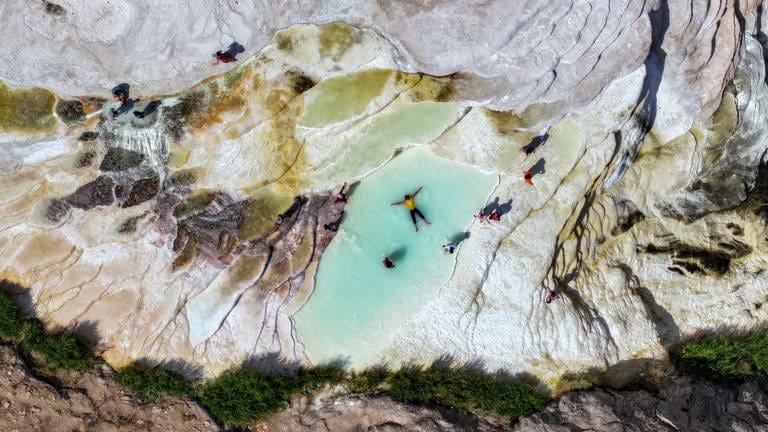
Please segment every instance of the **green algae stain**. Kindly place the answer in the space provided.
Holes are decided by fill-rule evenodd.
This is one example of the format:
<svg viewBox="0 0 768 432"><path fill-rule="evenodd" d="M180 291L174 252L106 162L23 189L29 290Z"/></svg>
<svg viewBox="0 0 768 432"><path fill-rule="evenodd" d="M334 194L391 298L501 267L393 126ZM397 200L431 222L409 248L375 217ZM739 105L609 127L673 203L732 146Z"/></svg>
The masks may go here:
<svg viewBox="0 0 768 432"><path fill-rule="evenodd" d="M181 218L195 213L203 209L214 200L218 192L211 190L199 190L190 195L186 200L177 206L175 208L173 213L176 218Z"/></svg>
<svg viewBox="0 0 768 432"><path fill-rule="evenodd" d="M50 91L40 88L13 89L4 83L0 81L0 131L19 132L29 134L49 133L53 132L57 124L54 114L56 102L56 96Z"/></svg>
<svg viewBox="0 0 768 432"><path fill-rule="evenodd" d="M493 125L498 134L506 136L513 135L520 131L525 122L518 113L511 111L497 111L489 109L484 109L484 112Z"/></svg>
<svg viewBox="0 0 768 432"><path fill-rule="evenodd" d="M382 90L387 83L396 73L389 70L372 70L363 72L332 78L323 81L305 94L305 110L299 121L300 126L311 127L320 127L328 124L332 124L361 114L374 98L381 94Z"/></svg>
<svg viewBox="0 0 768 432"><path fill-rule="evenodd" d="M275 221L275 217L291 204L292 200L290 197L277 194L265 189L262 189L249 199L248 203L243 209L242 215L243 217L238 228L238 235L241 240L245 241L263 236L274 226Z"/></svg>
<svg viewBox="0 0 768 432"><path fill-rule="evenodd" d="M447 102L454 101L456 92L455 87L455 80L456 74L449 76L438 77L427 75L423 75L409 93L409 97L414 101L418 102L423 101L428 101Z"/></svg>
<svg viewBox="0 0 768 432"><path fill-rule="evenodd" d="M318 38L320 55L324 57L329 57L337 62L353 45L360 43L362 39L362 31L341 22L334 22L321 27Z"/></svg>

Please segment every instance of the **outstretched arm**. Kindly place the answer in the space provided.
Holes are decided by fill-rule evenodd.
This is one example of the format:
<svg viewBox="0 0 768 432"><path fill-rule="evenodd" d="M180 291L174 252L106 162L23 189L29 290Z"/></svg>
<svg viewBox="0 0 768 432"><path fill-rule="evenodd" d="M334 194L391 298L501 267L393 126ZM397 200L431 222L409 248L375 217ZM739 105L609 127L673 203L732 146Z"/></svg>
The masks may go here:
<svg viewBox="0 0 768 432"><path fill-rule="evenodd" d="M422 187L423 186L419 186L419 188L410 196L415 197L416 197L417 194L421 191Z"/></svg>
<svg viewBox="0 0 768 432"><path fill-rule="evenodd" d="M391 203L392 206L397 205L405 204L403 203L406 201L402 200L400 201Z"/></svg>

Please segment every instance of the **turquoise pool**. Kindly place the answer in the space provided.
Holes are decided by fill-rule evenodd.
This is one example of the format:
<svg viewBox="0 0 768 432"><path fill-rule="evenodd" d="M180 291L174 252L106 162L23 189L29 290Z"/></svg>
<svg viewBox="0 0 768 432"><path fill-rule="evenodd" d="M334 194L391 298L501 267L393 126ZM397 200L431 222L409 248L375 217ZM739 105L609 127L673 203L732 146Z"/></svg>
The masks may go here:
<svg viewBox="0 0 768 432"><path fill-rule="evenodd" d="M416 147L404 152L361 182L350 196L346 216L337 235L323 255L317 274L314 292L306 304L295 316L299 337L304 344L308 357L315 363L338 359L347 360L352 367L360 367L379 361L394 332L431 297L437 294L450 276L456 257L461 257L461 249L454 255L443 252L441 245L462 235L472 223L473 214L484 204L497 182L497 177L468 166L435 156L426 148ZM416 199L416 205L432 223L429 227L417 218L421 230L415 232L406 206L390 206L391 202L402 200L405 193L412 193L419 185L424 187ZM396 264L395 269L386 269L381 262L385 255L391 256Z"/></svg>

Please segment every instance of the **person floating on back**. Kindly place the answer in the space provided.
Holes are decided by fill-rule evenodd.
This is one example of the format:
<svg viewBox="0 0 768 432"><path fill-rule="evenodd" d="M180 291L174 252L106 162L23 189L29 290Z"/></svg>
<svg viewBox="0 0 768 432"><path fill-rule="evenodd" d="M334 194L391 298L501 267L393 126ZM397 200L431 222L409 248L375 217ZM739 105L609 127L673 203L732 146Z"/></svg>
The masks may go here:
<svg viewBox="0 0 768 432"><path fill-rule="evenodd" d="M344 183L341 189L336 195L334 203L337 204L341 203L346 205L347 201L347 193L345 192L346 184L347 183Z"/></svg>
<svg viewBox="0 0 768 432"><path fill-rule="evenodd" d="M458 242L451 242L446 244L442 245L443 250L451 254L453 254L458 246Z"/></svg>
<svg viewBox="0 0 768 432"><path fill-rule="evenodd" d="M428 225L432 224L427 219L416 206L414 200L418 193L421 191L422 187L420 186L413 194L409 195L405 195L403 200L401 201L391 203L392 206L404 204L409 211L416 231L418 233L419 229L416 218L417 214Z"/></svg>
<svg viewBox="0 0 768 432"><path fill-rule="evenodd" d="M386 255L383 259L382 264L383 264L385 268L390 269L395 268L395 263L388 257Z"/></svg>
<svg viewBox="0 0 768 432"><path fill-rule="evenodd" d="M531 168L524 172L524 180L527 184L532 185L533 185L532 179L534 175L534 173L533 168Z"/></svg>

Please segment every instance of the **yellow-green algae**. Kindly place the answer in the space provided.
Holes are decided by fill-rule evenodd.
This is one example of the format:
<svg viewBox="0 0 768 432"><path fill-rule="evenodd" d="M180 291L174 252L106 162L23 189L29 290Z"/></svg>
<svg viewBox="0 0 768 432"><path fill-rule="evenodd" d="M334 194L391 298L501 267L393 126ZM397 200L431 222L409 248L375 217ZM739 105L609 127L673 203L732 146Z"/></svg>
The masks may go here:
<svg viewBox="0 0 768 432"><path fill-rule="evenodd" d="M299 122L300 126L313 127L318 127L338 122L361 114L374 98L381 95L382 89L393 76L401 74L390 70L371 70L323 80L305 95L305 110Z"/></svg>
<svg viewBox="0 0 768 432"><path fill-rule="evenodd" d="M319 51L322 56L331 58L336 62L354 45L358 43L362 40L362 31L356 28L340 22L335 22L321 26L318 41L320 45Z"/></svg>
<svg viewBox="0 0 768 432"><path fill-rule="evenodd" d="M0 131L17 132L28 134L54 133L57 123L54 114L56 97L53 93L45 89L35 87L31 88L13 89L0 80Z"/></svg>

